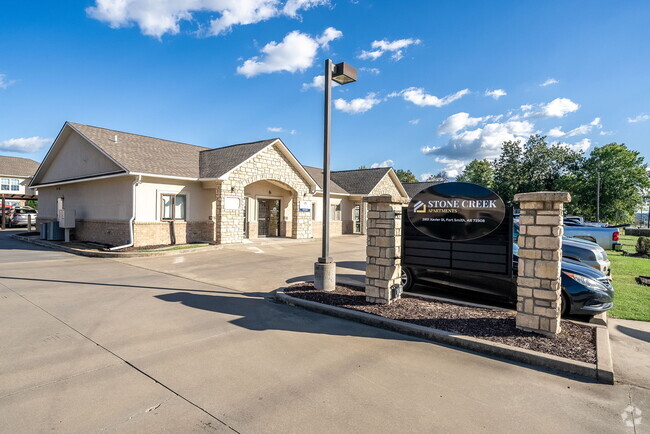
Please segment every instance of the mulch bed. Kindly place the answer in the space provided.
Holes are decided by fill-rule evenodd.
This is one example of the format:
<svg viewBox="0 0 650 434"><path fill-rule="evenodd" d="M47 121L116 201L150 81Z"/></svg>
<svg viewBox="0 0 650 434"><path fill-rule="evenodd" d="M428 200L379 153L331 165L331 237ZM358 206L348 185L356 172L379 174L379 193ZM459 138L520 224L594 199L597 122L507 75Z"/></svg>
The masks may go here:
<svg viewBox="0 0 650 434"><path fill-rule="evenodd" d="M137 252L145 250L154 250L188 246L198 244L202 244L209 245L206 243L191 243L189 244L165 244L153 245L133 247L124 248L119 250L119 252Z"/></svg>
<svg viewBox="0 0 650 434"><path fill-rule="evenodd" d="M553 338L522 331L515 327L515 312L465 306L435 301L404 294L401 299L395 301L389 305L380 305L366 302L363 288L338 284L333 292L316 291L311 283L292 285L285 290L286 295L316 302L364 312L387 318L491 341L588 363L596 363L596 337L594 328L565 321L561 322L562 332Z"/></svg>

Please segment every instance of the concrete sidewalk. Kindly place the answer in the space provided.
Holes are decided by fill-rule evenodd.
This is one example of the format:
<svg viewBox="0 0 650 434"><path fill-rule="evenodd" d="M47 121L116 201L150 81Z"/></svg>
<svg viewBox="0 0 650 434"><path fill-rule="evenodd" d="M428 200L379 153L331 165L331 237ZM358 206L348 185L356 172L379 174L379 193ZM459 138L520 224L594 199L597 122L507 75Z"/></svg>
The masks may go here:
<svg viewBox="0 0 650 434"><path fill-rule="evenodd" d="M319 243L302 243L279 249L249 250L244 246L177 258L145 258L123 261L80 257L26 245L0 234L0 329L4 331L0 336L0 426L10 432L66 431L161 432L225 431L254 432L412 432L450 431L529 432L634 432L634 428L626 426L620 414L631 404L650 414L650 390L628 385L605 386L560 376L271 302L268 292L284 283L310 274ZM363 239L342 237L333 240L333 251L343 274L357 277ZM635 431L649 432L644 420Z"/></svg>
<svg viewBox="0 0 650 434"><path fill-rule="evenodd" d="M646 322L609 318L608 323L614 365L617 381L650 389L650 323Z"/></svg>

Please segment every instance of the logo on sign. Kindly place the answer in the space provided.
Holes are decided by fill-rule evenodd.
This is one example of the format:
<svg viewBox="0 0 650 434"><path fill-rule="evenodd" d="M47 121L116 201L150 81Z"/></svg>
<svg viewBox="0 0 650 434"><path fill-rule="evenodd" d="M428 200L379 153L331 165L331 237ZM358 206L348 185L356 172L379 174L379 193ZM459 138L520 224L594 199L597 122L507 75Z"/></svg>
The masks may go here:
<svg viewBox="0 0 650 434"><path fill-rule="evenodd" d="M505 205L502 199L494 192L484 187L474 184L458 182L450 182L431 186L415 195L408 207L408 217L414 227L427 236L446 241L466 241L482 237L494 231L501 223L505 216Z"/></svg>

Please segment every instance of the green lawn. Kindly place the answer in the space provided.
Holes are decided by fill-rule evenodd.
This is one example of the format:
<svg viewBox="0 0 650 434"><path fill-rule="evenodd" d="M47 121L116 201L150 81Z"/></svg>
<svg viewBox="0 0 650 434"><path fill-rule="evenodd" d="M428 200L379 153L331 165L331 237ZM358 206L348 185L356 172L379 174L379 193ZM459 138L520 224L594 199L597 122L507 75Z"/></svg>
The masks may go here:
<svg viewBox="0 0 650 434"><path fill-rule="evenodd" d="M641 275L646 276L650 276L650 259L625 256L620 252L616 252L608 251L608 255L611 261L611 266L615 296L614 307L608 314L613 317L618 318L645 321L650 321L650 286L644 286L636 283L635 278ZM624 250L631 253L635 253L636 236L621 236L621 241Z"/></svg>

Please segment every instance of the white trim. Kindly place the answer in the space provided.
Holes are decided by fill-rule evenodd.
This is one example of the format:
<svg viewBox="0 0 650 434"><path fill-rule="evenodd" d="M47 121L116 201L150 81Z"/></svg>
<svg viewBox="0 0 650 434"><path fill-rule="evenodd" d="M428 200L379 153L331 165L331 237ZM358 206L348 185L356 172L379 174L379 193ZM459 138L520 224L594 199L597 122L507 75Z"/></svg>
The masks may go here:
<svg viewBox="0 0 650 434"><path fill-rule="evenodd" d="M33 176L29 175L31 176L24 175L26 176L20 175L12 175L4 174L0 173L0 177L5 177L14 178L19 179L17 178L24 179L29 179L33 177Z"/></svg>
<svg viewBox="0 0 650 434"><path fill-rule="evenodd" d="M190 196L189 192L174 192L170 190L160 189L156 189L156 222L162 223L163 222L174 221L189 222L190 212ZM161 197L162 195L185 196L186 200L185 207L185 217L183 220L179 219L170 220L168 219L162 219L162 206Z"/></svg>
<svg viewBox="0 0 650 434"><path fill-rule="evenodd" d="M123 173L119 173L117 174L108 175L102 176L95 176L87 178L72 180L63 181L51 183L33 185L28 188L45 188L53 186L82 182L98 180L131 175L135 174Z"/></svg>

